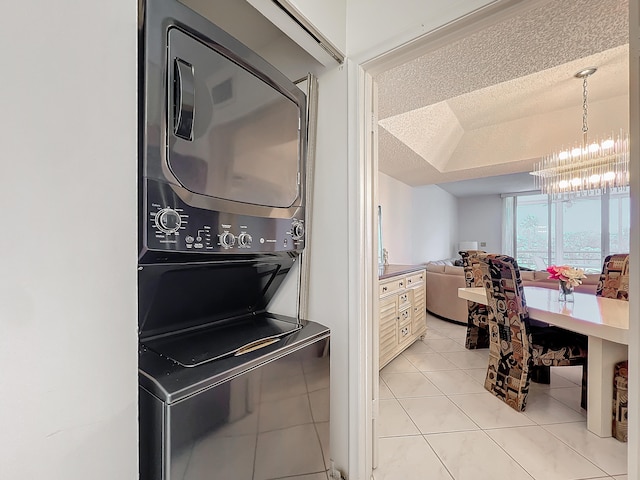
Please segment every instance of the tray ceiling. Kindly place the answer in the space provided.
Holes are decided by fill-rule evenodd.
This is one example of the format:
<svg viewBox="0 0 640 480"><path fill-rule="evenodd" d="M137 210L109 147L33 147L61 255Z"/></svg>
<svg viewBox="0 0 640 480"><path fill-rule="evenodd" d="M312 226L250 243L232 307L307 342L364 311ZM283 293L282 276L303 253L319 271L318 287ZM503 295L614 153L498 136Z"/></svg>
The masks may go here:
<svg viewBox="0 0 640 480"><path fill-rule="evenodd" d="M537 2L535 7L378 75L379 171L413 186L529 171L540 156L564 146L570 147L582 137L582 81L573 77L577 71L588 66L598 66L598 72L589 78L589 133L593 138L628 128L628 0L555 0Z"/></svg>

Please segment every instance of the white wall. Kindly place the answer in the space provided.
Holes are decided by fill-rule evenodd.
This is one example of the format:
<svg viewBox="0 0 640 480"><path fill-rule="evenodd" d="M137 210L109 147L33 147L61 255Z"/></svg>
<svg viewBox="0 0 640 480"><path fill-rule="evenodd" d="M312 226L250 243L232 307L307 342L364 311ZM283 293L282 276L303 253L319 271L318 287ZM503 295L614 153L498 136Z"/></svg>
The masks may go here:
<svg viewBox="0 0 640 480"><path fill-rule="evenodd" d="M484 196L464 197L458 198L457 204L458 216L458 241L477 241L480 249L493 253L502 253L502 198L498 195L482 195ZM486 242L486 246L480 246L480 242Z"/></svg>
<svg viewBox="0 0 640 480"><path fill-rule="evenodd" d="M347 0L347 54L352 57L362 57L369 59L399 46L483 6L494 3L494 0L432 0L428 1L410 0L389 1L385 0Z"/></svg>
<svg viewBox="0 0 640 480"><path fill-rule="evenodd" d="M412 264L412 254L413 224L412 187L405 184L383 173L378 174L378 197L379 203L382 207L383 239L383 247L389 251L389 264Z"/></svg>
<svg viewBox="0 0 640 480"><path fill-rule="evenodd" d="M86 2L62 0L55 2L18 2L6 7L0 41L5 68L0 92L2 147L0 199L6 213L0 244L0 392L0 479L131 480L137 478L137 359L136 250L137 76L136 65L137 5L134 1Z"/></svg>
<svg viewBox="0 0 640 480"><path fill-rule="evenodd" d="M309 298L309 318L331 327L331 455L340 471L348 472L349 438L349 382L356 382L349 370L349 347L358 340L349 337L349 265L352 260L348 255L348 216L347 105L347 70L341 66L322 73L318 79L319 104L315 172L313 223L312 229Z"/></svg>
<svg viewBox="0 0 640 480"><path fill-rule="evenodd" d="M412 263L423 263L433 260L437 260L457 256L458 228L458 213L456 197L435 185L414 188L412 200L413 208L413 227L412 231L413 243L413 258Z"/></svg>
<svg viewBox="0 0 640 480"><path fill-rule="evenodd" d="M288 0L293 5L336 47L342 52L346 52L346 8L347 0L325 0L321 1L313 0Z"/></svg>
<svg viewBox="0 0 640 480"><path fill-rule="evenodd" d="M458 242L465 239L474 240L477 232L482 232L482 239L499 249L501 238L501 198L497 196L498 204L496 209L496 196L475 197L478 203L474 205L473 200L459 199L437 186L411 187L385 174L378 172L378 200L383 209L383 245L389 252L389 264L413 264L446 258L457 257ZM468 227L463 228L463 223L470 223ZM486 222L483 217L490 217Z"/></svg>

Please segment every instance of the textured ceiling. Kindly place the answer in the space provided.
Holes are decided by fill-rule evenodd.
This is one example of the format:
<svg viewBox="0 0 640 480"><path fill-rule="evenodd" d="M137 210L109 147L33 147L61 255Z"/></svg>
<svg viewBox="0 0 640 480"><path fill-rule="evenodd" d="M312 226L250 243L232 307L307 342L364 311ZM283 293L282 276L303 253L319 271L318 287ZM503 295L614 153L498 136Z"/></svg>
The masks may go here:
<svg viewBox="0 0 640 480"><path fill-rule="evenodd" d="M582 117L582 82L572 75L586 66L598 66L598 72L588 79L589 103L589 134L595 138L628 126L628 0L554 0L537 2L536 7L413 60L377 76L379 99L379 170L409 185L420 185L528 171L540 156L563 145L570 146L581 137Z"/></svg>

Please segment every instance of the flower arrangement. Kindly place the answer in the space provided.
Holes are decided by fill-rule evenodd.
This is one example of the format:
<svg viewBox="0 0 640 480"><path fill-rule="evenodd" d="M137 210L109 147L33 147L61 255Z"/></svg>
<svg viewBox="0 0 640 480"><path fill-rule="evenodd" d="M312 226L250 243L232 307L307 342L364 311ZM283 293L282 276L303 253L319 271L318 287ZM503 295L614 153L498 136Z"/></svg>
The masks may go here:
<svg viewBox="0 0 640 480"><path fill-rule="evenodd" d="M582 279L586 278L584 270L571 267L567 265L555 266L557 265L552 265L547 268L547 272L551 275L547 278L552 279L556 279L567 284L572 287L578 286L582 283Z"/></svg>

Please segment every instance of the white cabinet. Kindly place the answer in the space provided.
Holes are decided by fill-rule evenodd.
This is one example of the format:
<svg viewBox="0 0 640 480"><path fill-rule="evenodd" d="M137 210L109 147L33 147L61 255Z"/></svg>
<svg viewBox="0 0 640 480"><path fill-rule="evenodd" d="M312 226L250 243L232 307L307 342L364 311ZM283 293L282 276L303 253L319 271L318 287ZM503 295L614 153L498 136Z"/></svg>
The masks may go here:
<svg viewBox="0 0 640 480"><path fill-rule="evenodd" d="M420 337L424 336L426 332L426 270L401 272L391 276L387 274L379 283L379 368L383 367Z"/></svg>

